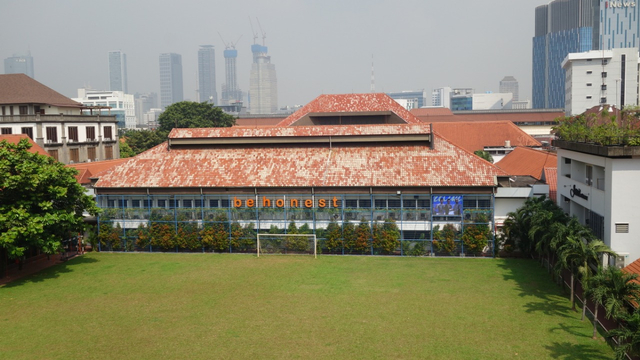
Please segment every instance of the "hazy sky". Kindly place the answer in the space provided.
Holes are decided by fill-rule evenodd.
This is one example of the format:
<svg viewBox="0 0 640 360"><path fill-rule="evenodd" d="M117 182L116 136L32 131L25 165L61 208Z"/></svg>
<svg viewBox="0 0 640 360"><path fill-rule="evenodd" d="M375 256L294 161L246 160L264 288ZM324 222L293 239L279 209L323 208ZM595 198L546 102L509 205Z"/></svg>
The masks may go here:
<svg viewBox="0 0 640 360"><path fill-rule="evenodd" d="M205 44L215 45L217 88L220 97L224 74L223 44L218 32L230 43L242 36L237 45L238 55L237 64L239 87L248 92L253 38L249 21L250 16L257 32L256 16L266 34L266 44L277 72L279 106L307 103L322 93L370 92L371 59L374 55L376 92L426 89L429 95L432 89L445 86L474 88L477 92L498 91L499 81L506 75L513 75L519 82L521 100L531 99L531 47L534 30L534 8L548 2L543 0L412 0L398 1L376 0L271 0L267 1L247 0L206 1L190 0L112 0L106 1L78 0L0 0L0 59L32 51L36 80L70 97L76 97L78 88L89 86L95 89L108 89L108 51L121 50L127 54L129 92L159 92L159 53L174 52L182 55L185 99L195 100L198 46Z"/></svg>

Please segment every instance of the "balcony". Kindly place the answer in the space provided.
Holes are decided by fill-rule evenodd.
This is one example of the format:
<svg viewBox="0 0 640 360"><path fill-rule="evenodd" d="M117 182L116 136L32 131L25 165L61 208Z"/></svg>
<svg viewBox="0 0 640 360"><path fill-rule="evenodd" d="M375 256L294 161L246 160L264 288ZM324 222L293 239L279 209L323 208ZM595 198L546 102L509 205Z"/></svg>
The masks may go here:
<svg viewBox="0 0 640 360"><path fill-rule="evenodd" d="M37 122L71 122L69 121L82 123L83 122L117 122L115 115L63 115L65 114L57 115L47 115L36 114L32 115L10 115L0 116L0 123L14 123Z"/></svg>

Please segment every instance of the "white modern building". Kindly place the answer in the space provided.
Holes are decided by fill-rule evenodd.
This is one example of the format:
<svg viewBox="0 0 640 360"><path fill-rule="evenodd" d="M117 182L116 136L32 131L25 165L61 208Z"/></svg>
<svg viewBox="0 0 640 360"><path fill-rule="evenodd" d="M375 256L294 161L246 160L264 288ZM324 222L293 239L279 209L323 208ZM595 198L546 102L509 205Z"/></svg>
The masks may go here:
<svg viewBox="0 0 640 360"><path fill-rule="evenodd" d="M478 93L472 95L472 110L490 110L511 109L512 105L513 93Z"/></svg>
<svg viewBox="0 0 640 360"><path fill-rule="evenodd" d="M449 87L445 87L441 88L437 88L432 91L432 106L437 107L441 107L450 108L450 100L452 89Z"/></svg>
<svg viewBox="0 0 640 360"><path fill-rule="evenodd" d="M271 57L267 55L268 47L257 44L253 44L251 48L253 55L253 61L250 75L249 108L251 114L272 114L276 113L278 109L277 102L277 82L275 65L271 63Z"/></svg>
<svg viewBox="0 0 640 360"><path fill-rule="evenodd" d="M136 129L135 104L134 96L131 94L126 94L121 91L108 91L84 89L78 89L78 97L72 100L79 102L87 107L97 107L91 110L92 113L98 113L102 115L115 115L118 122L118 128Z"/></svg>
<svg viewBox="0 0 640 360"><path fill-rule="evenodd" d="M640 147L607 147L562 141L556 141L558 160L558 182L557 203L567 213L578 218L580 222L591 228L597 237L604 241L611 249L620 255L614 264L622 268L640 257L640 193L637 189L638 179L640 179Z"/></svg>
<svg viewBox="0 0 640 360"><path fill-rule="evenodd" d="M639 61L638 48L621 48L609 50L597 50L579 53L571 53L567 55L562 63L565 73L565 112L567 116L580 114L589 109L600 104L611 104L621 109L628 105L638 105L638 69Z"/></svg>
<svg viewBox="0 0 640 360"><path fill-rule="evenodd" d="M395 100L404 107L408 110L415 108L420 108L428 106L427 101L427 92L423 89L421 90L410 90L406 91L394 92L387 93L388 96Z"/></svg>

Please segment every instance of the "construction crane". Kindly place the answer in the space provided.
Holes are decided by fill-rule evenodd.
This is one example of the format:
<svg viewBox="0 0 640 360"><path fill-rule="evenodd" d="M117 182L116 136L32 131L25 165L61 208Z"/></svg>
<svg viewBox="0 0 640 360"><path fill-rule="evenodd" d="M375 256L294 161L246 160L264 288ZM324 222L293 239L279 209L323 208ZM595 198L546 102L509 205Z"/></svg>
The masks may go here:
<svg viewBox="0 0 640 360"><path fill-rule="evenodd" d="M266 34L263 30L260 23L258 18L256 17L257 22L259 26L260 30L262 34L263 44L263 46L266 46L265 40L266 38Z"/></svg>
<svg viewBox="0 0 640 360"><path fill-rule="evenodd" d="M253 36L253 44L256 44L257 42L258 34L254 29L250 15L249 17L250 23Z"/></svg>
<svg viewBox="0 0 640 360"><path fill-rule="evenodd" d="M235 41L237 42L229 43L225 42L223 38L219 32L218 33L222 41L225 46L225 49L235 49L235 47L243 35L239 35L241 36Z"/></svg>

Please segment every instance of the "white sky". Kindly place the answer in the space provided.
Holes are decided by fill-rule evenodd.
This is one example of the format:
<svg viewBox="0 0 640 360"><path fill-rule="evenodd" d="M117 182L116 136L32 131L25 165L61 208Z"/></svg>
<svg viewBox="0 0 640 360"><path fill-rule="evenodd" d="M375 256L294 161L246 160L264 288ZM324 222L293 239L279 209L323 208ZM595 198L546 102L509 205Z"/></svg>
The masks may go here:
<svg viewBox="0 0 640 360"><path fill-rule="evenodd" d="M224 80L224 45L218 35L219 31L227 42L239 40L237 66L240 89L248 92L251 61L250 46L253 42L249 16L257 32L256 16L266 34L266 44L277 72L279 106L305 104L322 93L370 92L371 55L374 54L376 90L380 92L426 89L429 96L432 89L445 86L474 88L477 92L498 91L499 81L506 75L513 75L519 82L521 100L531 99L531 48L534 29L534 8L548 1L536 0L412 0L398 1L376 0L268 0L207 0L113 0L107 1L79 0L0 0L0 59L32 51L36 80L70 97L76 97L78 88L88 86L97 89L108 89L108 51L121 50L127 54L129 92L159 92L159 72L158 57L160 53L174 52L182 55L185 99L195 100L198 46L205 44L215 45L218 97Z"/></svg>

